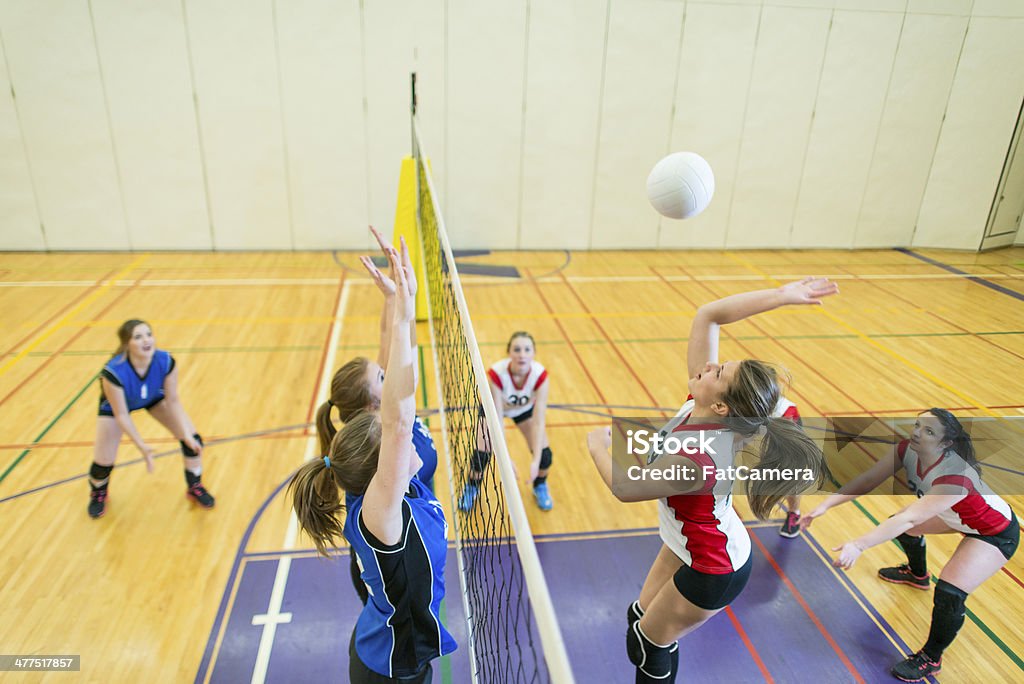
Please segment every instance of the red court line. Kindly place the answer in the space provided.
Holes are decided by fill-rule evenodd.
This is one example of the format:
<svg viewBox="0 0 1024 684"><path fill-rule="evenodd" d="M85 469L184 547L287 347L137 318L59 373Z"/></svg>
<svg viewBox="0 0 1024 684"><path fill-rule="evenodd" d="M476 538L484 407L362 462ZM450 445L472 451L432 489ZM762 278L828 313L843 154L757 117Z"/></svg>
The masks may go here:
<svg viewBox="0 0 1024 684"><path fill-rule="evenodd" d="M925 313L963 332L967 333L972 337L988 344L1019 359L1024 360L1024 356L1010 349L1000 346L986 336L979 335L974 331L968 329L930 310L924 309ZM911 301L897 293L893 292L872 280L863 280L848 270L840 267L841 270L854 277L857 282L865 283L881 291L887 295L916 308L920 308L916 303Z"/></svg>
<svg viewBox="0 0 1024 684"><path fill-rule="evenodd" d="M116 269L112 269L102 276L92 285L85 290L41 324L30 333L2 354L0 358L8 356L65 312L71 308L97 288L110 276L115 273Z"/></svg>
<svg viewBox="0 0 1024 684"><path fill-rule="evenodd" d="M563 272L559 272L559 275L583 309L591 318L592 323L596 326L621 361L647 395L650 401L652 406L658 406L659 404L643 381L625 357L610 336L573 286L568 280ZM662 416L668 415L662 411Z"/></svg>
<svg viewBox="0 0 1024 684"><path fill-rule="evenodd" d="M758 653L731 607L727 606L725 611L744 644L750 653L766 682L770 684L774 684L774 680L760 657Z"/></svg>
<svg viewBox="0 0 1024 684"><path fill-rule="evenodd" d="M794 597L810 618L846 668L853 676L858 683L865 684L864 680L823 624L794 585L756 534L750 534L750 538L756 543L765 558L775 570Z"/></svg>
<svg viewBox="0 0 1024 684"><path fill-rule="evenodd" d="M524 269L527 279L533 286L542 302L567 343L570 349L576 358L583 372L600 399L600 403L607 404L608 402L594 379L571 338L567 333L558 317L556 315L547 299L544 296L540 286L530 273L528 269ZM608 410L609 415L613 415L611 410Z"/></svg>
<svg viewBox="0 0 1024 684"><path fill-rule="evenodd" d="M84 334L90 328L81 326L63 345L53 352L33 371L20 382L4 397L0 401L0 407L26 385ZM145 271L129 287L125 288L112 299L105 307L92 317L91 322L95 321L104 315L133 290L151 271Z"/></svg>
<svg viewBox="0 0 1024 684"><path fill-rule="evenodd" d="M310 435L310 428L316 406L316 401L319 388L319 384L326 362L329 350L331 333L334 323L333 316L337 313L347 272L343 271L339 282L336 296L332 310L332 321L328 327L326 337L323 344L323 349L316 376L316 380L307 413L305 434ZM314 427L312 435L316 432Z"/></svg>

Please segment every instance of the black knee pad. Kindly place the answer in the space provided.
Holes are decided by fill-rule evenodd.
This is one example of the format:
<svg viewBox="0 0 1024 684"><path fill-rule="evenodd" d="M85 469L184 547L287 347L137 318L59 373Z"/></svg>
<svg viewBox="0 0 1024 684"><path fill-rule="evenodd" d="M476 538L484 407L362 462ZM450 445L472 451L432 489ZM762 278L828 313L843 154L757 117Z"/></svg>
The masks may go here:
<svg viewBox="0 0 1024 684"><path fill-rule="evenodd" d="M957 587L941 579L937 581L934 592L934 605L937 610L942 610L956 617L961 617L965 615L966 608L965 605L968 594Z"/></svg>
<svg viewBox="0 0 1024 684"><path fill-rule="evenodd" d="M184 441L179 441L183 456L187 458L194 458L200 455L187 446ZM194 440L202 447L204 443L200 435L197 433L193 435Z"/></svg>
<svg viewBox="0 0 1024 684"><path fill-rule="evenodd" d="M541 470L545 470L551 467L552 463L553 456L550 447L546 447L542 450L541 455L539 469Z"/></svg>
<svg viewBox="0 0 1024 684"><path fill-rule="evenodd" d="M90 469L89 474L90 478L96 481L102 481L108 479L113 469L113 465L106 466L93 462Z"/></svg>
<svg viewBox="0 0 1024 684"><path fill-rule="evenodd" d="M672 674L672 656L678 649L678 643L674 643L668 646L659 646L650 641L643 633L637 620L627 631L627 653L631 663L635 665L643 674L652 679L660 679L669 680Z"/></svg>
<svg viewBox="0 0 1024 684"><path fill-rule="evenodd" d="M471 458L471 469L474 473L481 474L484 472L488 465L491 458L491 452L476 450Z"/></svg>

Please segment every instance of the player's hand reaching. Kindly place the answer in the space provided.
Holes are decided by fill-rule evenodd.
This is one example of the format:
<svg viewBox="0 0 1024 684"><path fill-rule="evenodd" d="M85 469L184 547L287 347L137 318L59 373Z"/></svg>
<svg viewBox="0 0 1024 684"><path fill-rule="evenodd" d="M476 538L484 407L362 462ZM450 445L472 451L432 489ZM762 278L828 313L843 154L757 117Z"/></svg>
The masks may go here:
<svg viewBox="0 0 1024 684"><path fill-rule="evenodd" d="M417 285L407 246L403 237L401 241L401 255L392 247L387 248L387 252L391 266L391 272L396 288L396 307L395 311L396 319L407 322L414 320L415 316L415 296L417 289Z"/></svg>
<svg viewBox="0 0 1024 684"><path fill-rule="evenodd" d="M369 274L377 287L385 297L393 297L396 293L396 286L393 280L378 269L371 259L367 256L360 256L360 261Z"/></svg>
<svg viewBox="0 0 1024 684"><path fill-rule="evenodd" d="M822 505L817 506L811 513L801 516L799 523L801 530L805 530L809 528L815 519L825 514L829 507Z"/></svg>
<svg viewBox="0 0 1024 684"><path fill-rule="evenodd" d="M147 470L150 473L154 472L154 464L155 452L148 444L144 444L140 451L145 461Z"/></svg>
<svg viewBox="0 0 1024 684"><path fill-rule="evenodd" d="M603 450L610 451L612 443L610 427L601 427L589 432L587 438L587 444L588 448L591 452Z"/></svg>
<svg viewBox="0 0 1024 684"><path fill-rule="evenodd" d="M856 541L850 541L838 547L834 547L832 551L839 551L839 554L833 562L833 566L843 569L850 569L855 563L864 550Z"/></svg>
<svg viewBox="0 0 1024 684"><path fill-rule="evenodd" d="M790 305L821 305L821 299L839 293L838 284L826 278L818 278L809 276L797 281L786 284L777 289L783 298L783 304Z"/></svg>

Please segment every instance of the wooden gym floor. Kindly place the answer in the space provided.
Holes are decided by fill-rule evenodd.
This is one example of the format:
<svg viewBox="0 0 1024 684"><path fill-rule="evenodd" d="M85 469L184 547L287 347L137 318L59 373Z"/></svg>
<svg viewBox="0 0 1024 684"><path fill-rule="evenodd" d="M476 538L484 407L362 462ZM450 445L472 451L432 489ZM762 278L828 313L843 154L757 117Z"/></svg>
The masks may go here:
<svg viewBox="0 0 1024 684"><path fill-rule="evenodd" d="M227 633L223 609L237 599L239 559L303 551L312 545L289 529L289 512L278 488L313 449L309 424L324 377L353 355L375 356L380 298L352 254L294 253L0 254L0 544L5 551L0 573L0 650L9 654L82 654L82 672L23 675L23 681L207 681ZM510 331L532 331L552 381L548 427L556 462L550 480L555 509L543 514L520 483L535 535L603 535L655 526L655 504L620 505L604 490L582 445L586 432L612 416L672 413L686 396L685 339L696 306L715 297L812 274L838 278L843 294L821 307L781 310L729 327L723 336L722 359L753 357L779 362L793 374L790 392L804 416L910 416L932 405L983 418L1024 416L1024 248L982 254L937 251L531 252L476 254L458 260L464 270L505 275L464 275L464 286L486 364L500 359ZM197 510L186 500L177 443L146 414L133 415L143 434L162 456L150 476L130 443L123 444L112 479L107 515L92 521L85 513L98 392L95 376L116 345L115 328L130 316L151 321L159 345L176 355L184 404L206 441L204 480L218 499L214 511ZM1024 679L1024 555L1020 554L969 599L970 618L942 664L944 681L1011 681ZM901 561L897 547L885 544L866 553L849 574L849 596L859 595L908 647L923 643L931 610L931 596L885 585L875 578L876 568ZM872 495L829 514L810 530L817 550L809 562L827 568L824 552L896 511L908 499ZM1024 459L1000 462L1002 492L1024 485ZM959 538L930 538L930 567L940 569ZM528 456L522 439L509 428L508 444L523 473ZM426 349L426 409L437 408L430 351ZM436 479L438 497L450 509L447 472L442 464ZM346 649L349 629L321 625L340 646ZM808 597L846 584L799 587ZM343 567L339 586L326 590L352 593ZM1019 513L1024 512L1024 496L1007 496ZM752 519L743 497L736 498L742 517ZM419 343L429 345L429 331L421 325ZM620 661L621 643L605 646Z"/></svg>

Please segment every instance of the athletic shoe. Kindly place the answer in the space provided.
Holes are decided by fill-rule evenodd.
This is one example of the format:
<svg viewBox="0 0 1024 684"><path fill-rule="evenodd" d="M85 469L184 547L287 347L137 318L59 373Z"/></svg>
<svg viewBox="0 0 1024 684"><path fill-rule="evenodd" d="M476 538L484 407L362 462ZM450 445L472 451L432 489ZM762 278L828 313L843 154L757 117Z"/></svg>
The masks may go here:
<svg viewBox="0 0 1024 684"><path fill-rule="evenodd" d="M890 670L891 674L898 679L907 682L918 682L929 676L937 674L941 671L941 657L938 661L934 661L922 651L909 657L893 666Z"/></svg>
<svg viewBox="0 0 1024 684"><path fill-rule="evenodd" d="M199 481L189 487L186 492L187 497L191 499L204 508L213 508L215 503L215 499L205 488Z"/></svg>
<svg viewBox="0 0 1024 684"><path fill-rule="evenodd" d="M786 538L795 538L800 535L801 531L799 524L800 517L798 513L789 512L782 526L779 530L779 534Z"/></svg>
<svg viewBox="0 0 1024 684"><path fill-rule="evenodd" d="M467 484L464 488L458 502L458 508L464 512L468 512L473 508L476 499L479 494L479 486L472 484Z"/></svg>
<svg viewBox="0 0 1024 684"><path fill-rule="evenodd" d="M930 573L926 573L923 577L918 577L911 572L907 563L896 567L888 567L879 569L878 574L879 578L890 583L903 584L922 590L927 590L931 588L930 577Z"/></svg>
<svg viewBox="0 0 1024 684"><path fill-rule="evenodd" d="M534 495L538 505L541 510L546 511L552 510L553 502L548 489L547 482L537 485L533 489Z"/></svg>
<svg viewBox="0 0 1024 684"><path fill-rule="evenodd" d="M90 517L95 519L103 516L105 512L105 503L107 496L107 487L92 489L90 493L90 501L87 510Z"/></svg>

